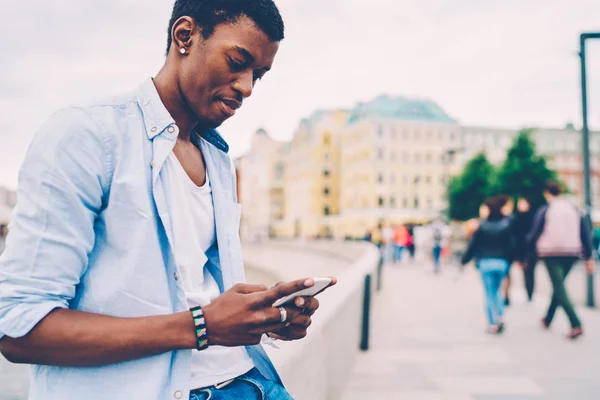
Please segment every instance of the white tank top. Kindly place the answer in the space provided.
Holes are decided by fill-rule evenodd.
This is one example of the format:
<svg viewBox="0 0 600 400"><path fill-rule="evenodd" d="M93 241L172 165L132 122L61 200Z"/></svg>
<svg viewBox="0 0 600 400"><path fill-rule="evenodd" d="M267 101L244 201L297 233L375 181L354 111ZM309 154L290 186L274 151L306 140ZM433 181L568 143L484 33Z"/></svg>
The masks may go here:
<svg viewBox="0 0 600 400"><path fill-rule="evenodd" d="M170 153L161 172L168 182L169 191L170 217L173 234L175 260L180 270L182 283L190 307L205 306L220 295L218 284L205 266L207 259L205 252L216 242L216 232L212 194L208 174L204 185L199 187L191 180L174 154ZM200 352L193 350L192 361L192 386L190 390L214 385L244 374L254 367L245 347L232 347L211 346Z"/></svg>

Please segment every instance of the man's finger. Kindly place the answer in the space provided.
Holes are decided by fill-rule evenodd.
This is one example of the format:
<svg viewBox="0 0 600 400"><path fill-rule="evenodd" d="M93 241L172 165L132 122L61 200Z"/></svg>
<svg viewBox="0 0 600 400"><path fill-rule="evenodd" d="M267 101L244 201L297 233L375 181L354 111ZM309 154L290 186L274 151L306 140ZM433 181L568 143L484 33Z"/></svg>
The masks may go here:
<svg viewBox="0 0 600 400"><path fill-rule="evenodd" d="M279 285L268 290L264 293L256 293L256 301L257 305L271 305L279 299L292 294L300 290L310 287L314 286L314 280L309 278L305 279L301 279Z"/></svg>
<svg viewBox="0 0 600 400"><path fill-rule="evenodd" d="M307 328L312 324L312 320L310 316L308 315L303 314L298 316L292 320L290 326L298 326L302 327Z"/></svg>
<svg viewBox="0 0 600 400"><path fill-rule="evenodd" d="M267 291L268 289L265 285L261 285L243 284L240 283L233 286L231 290L232 290L237 293L245 294L249 294L263 292Z"/></svg>
<svg viewBox="0 0 600 400"><path fill-rule="evenodd" d="M282 325L290 322L299 315L301 314L301 310L295 309L296 308L285 307L286 318L285 321L281 321L282 314L279 308L271 307L267 307L257 312L256 313L254 324L260 326L267 326L279 324Z"/></svg>
<svg viewBox="0 0 600 400"><path fill-rule="evenodd" d="M314 313L319 307L319 300L315 298L309 297L300 297L295 300L295 305L300 308L303 309L303 313L307 314L310 313Z"/></svg>
<svg viewBox="0 0 600 400"><path fill-rule="evenodd" d="M284 341L292 341L302 339L307 336L307 329L300 327L290 327L284 329L280 331L273 332L269 332L269 336L275 339L278 339Z"/></svg>

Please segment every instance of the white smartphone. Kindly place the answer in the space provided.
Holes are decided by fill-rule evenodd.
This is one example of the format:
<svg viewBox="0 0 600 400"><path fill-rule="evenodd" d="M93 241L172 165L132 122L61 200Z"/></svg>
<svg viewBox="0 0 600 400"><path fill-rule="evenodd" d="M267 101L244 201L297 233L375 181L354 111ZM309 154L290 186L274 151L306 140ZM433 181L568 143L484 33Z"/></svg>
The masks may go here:
<svg viewBox="0 0 600 400"><path fill-rule="evenodd" d="M298 297L312 297L318 294L330 286L332 282L332 278L313 278L315 283L312 287L306 288L284 297L276 301L273 305L273 307L279 307L285 305L287 305L292 302Z"/></svg>

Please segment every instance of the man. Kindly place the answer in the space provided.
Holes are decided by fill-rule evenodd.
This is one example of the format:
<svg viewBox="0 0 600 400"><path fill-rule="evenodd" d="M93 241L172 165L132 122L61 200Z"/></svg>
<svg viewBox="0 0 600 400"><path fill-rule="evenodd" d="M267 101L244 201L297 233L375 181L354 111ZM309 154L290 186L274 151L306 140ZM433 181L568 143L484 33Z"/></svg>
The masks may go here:
<svg viewBox="0 0 600 400"><path fill-rule="evenodd" d="M574 264L583 256L587 273L592 274L595 268L592 256L590 228L585 219L581 217L577 209L566 199L561 196L561 188L556 182L549 182L546 187L544 194L548 204L538 210L535 217L532 230L527 237L527 242L530 246L534 246L538 257L543 260L547 268L553 288L553 296L546 315L542 321L544 328L549 329L556 311L559 306L565 310L571 325L571 330L567 337L574 340L583 334L582 325L571 302L565 285L565 281Z"/></svg>
<svg viewBox="0 0 600 400"><path fill-rule="evenodd" d="M394 244L394 263L401 263L403 259L402 257L403 255L404 249L408 240L408 231L405 225L400 224L395 227L393 240Z"/></svg>
<svg viewBox="0 0 600 400"><path fill-rule="evenodd" d="M308 278L270 288L245 284L239 233L240 206L236 202L235 178L226 143L214 129L234 114L272 65L284 32L282 19L272 0L176 0L170 22L166 63L153 80L149 78L133 93L83 108L75 107L57 112L36 134L20 172L18 200L0 269L0 351L11 362L34 364L30 398L47 400L92 399L290 399L260 344L264 333L283 341L303 338L319 302L305 297L284 308L271 307L275 300L315 283Z"/></svg>
<svg viewBox="0 0 600 400"><path fill-rule="evenodd" d="M533 300L535 285L535 270L537 262L537 255L533 252L527 252L526 245L526 236L531 230L535 213L531 206L531 203L525 198L520 198L517 202L517 211L514 215L514 230L517 247L516 259L519 260L519 264L523 271L525 287L529 303Z"/></svg>
<svg viewBox="0 0 600 400"><path fill-rule="evenodd" d="M381 240L382 244L381 251L384 262L391 262L393 255L393 242L394 230L390 224L386 224L384 228L382 229L381 234Z"/></svg>
<svg viewBox="0 0 600 400"><path fill-rule="evenodd" d="M446 226L439 220L435 220L430 227L432 239L432 256L434 263L434 273L439 273L440 269L444 237L446 233Z"/></svg>

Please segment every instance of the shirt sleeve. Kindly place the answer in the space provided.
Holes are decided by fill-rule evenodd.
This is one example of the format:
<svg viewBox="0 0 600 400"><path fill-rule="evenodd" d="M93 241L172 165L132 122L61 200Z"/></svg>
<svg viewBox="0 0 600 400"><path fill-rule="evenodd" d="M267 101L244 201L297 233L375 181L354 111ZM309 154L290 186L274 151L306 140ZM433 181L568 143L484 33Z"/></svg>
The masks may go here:
<svg viewBox="0 0 600 400"><path fill-rule="evenodd" d="M69 108L52 115L36 134L29 148L19 174L17 201L10 224L5 250L0 259L0 336L20 337L25 335L50 312L57 308L67 308L75 295L77 286L88 265L88 257L95 243L94 223L103 205L110 161L107 155L108 136L103 134L83 109Z"/></svg>

